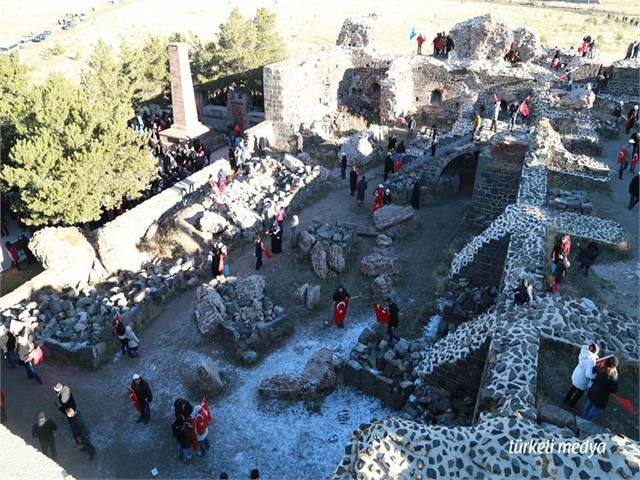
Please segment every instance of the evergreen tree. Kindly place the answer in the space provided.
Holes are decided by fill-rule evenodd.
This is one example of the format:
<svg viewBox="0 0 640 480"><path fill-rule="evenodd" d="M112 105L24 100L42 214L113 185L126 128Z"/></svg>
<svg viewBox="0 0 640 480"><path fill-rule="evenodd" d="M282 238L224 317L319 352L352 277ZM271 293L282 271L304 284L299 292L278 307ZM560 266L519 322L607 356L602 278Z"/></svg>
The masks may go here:
<svg viewBox="0 0 640 480"><path fill-rule="evenodd" d="M80 86L73 83L60 74L51 74L43 84L30 87L23 96L24 107L22 115L13 115L18 139L9 154L9 161L4 164L0 176L6 188L16 188L18 210L27 225L40 225L62 222L74 224L98 219L104 210L119 206L123 196L137 197L150 184L156 167L144 145L146 140L127 126L127 121L132 115L130 104L131 90L126 87L127 80L119 77L119 67L104 44L98 44L90 60L90 69L83 74Z"/></svg>

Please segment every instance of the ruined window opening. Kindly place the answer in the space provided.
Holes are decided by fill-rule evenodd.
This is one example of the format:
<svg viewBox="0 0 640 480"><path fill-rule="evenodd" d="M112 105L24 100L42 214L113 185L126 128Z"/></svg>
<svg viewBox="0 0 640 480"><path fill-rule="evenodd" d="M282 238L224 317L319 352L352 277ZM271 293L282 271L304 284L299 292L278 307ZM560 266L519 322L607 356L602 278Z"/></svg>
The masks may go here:
<svg viewBox="0 0 640 480"><path fill-rule="evenodd" d="M436 89L431 92L430 103L430 105L435 106L440 106L442 102L442 93L440 90Z"/></svg>

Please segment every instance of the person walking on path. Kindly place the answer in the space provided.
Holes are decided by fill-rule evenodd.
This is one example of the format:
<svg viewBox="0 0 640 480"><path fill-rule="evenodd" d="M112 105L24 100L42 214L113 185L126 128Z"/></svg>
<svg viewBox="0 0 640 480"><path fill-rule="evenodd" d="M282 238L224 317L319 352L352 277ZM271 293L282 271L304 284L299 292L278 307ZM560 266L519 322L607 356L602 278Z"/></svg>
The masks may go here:
<svg viewBox="0 0 640 480"><path fill-rule="evenodd" d="M11 269L14 265L15 266L17 270L21 270L19 266L19 253L17 249L11 242L7 241L6 240L5 245L5 246L8 256L12 263L10 267Z"/></svg>
<svg viewBox="0 0 640 480"><path fill-rule="evenodd" d="M392 299L388 299L389 321L387 325L387 329L386 333L390 344L393 345L394 341L400 340L400 337L395 334L394 331L399 325L399 309L396 303Z"/></svg>
<svg viewBox="0 0 640 480"><path fill-rule="evenodd" d="M356 193L358 180L358 167L354 164L350 172L350 179L349 177L350 185L350 193L352 197Z"/></svg>
<svg viewBox="0 0 640 480"><path fill-rule="evenodd" d="M259 236L256 236L254 240L254 245L255 249L254 254L256 258L256 270L259 270L263 265L262 257L264 249L265 248Z"/></svg>
<svg viewBox="0 0 640 480"><path fill-rule="evenodd" d="M474 118L473 122L472 131L471 142L475 141L480 140L480 134L482 123L482 119L479 112L476 112Z"/></svg>
<svg viewBox="0 0 640 480"><path fill-rule="evenodd" d="M39 442L41 452L50 458L55 461L57 457L57 452L55 443L54 432L58 429L56 424L52 419L47 419L45 414L43 411L39 411L36 416L37 421L32 428L32 437L37 438Z"/></svg>
<svg viewBox="0 0 640 480"><path fill-rule="evenodd" d="M20 359L17 352L17 341L15 335L4 325L0 325L0 347L7 362L7 366L10 368L17 368L20 364Z"/></svg>
<svg viewBox="0 0 640 480"><path fill-rule="evenodd" d="M584 273L585 277L589 275L589 271L595 260L599 256L600 250L598 243L594 241L588 243L587 248L583 248L579 243L577 245L579 252L576 259L579 263L576 273L580 273L584 268Z"/></svg>
<svg viewBox="0 0 640 480"><path fill-rule="evenodd" d="M357 205L359 206L363 204L366 190L367 188L367 184L365 176L363 175L361 180L358 182L357 189Z"/></svg>
<svg viewBox="0 0 640 480"><path fill-rule="evenodd" d="M343 153L341 160L340 166L341 170L341 178L344 179L346 178L347 160L347 156L344 154Z"/></svg>
<svg viewBox="0 0 640 480"><path fill-rule="evenodd" d="M89 437L90 433L79 411L69 408L66 411L67 419L71 429L73 437L78 447L81 446L83 451L88 453L90 461L92 461L96 454L96 449L91 443Z"/></svg>
<svg viewBox="0 0 640 480"><path fill-rule="evenodd" d="M407 136L408 140L411 140L413 136L414 131L417 125L417 123L414 115L409 119L408 124L408 134Z"/></svg>
<svg viewBox="0 0 640 480"><path fill-rule="evenodd" d="M625 126L626 132L628 134L629 134L634 125L638 122L638 109L639 109L638 105L635 105L629 112Z"/></svg>
<svg viewBox="0 0 640 480"><path fill-rule="evenodd" d="M280 206L276 208L276 221L281 230L283 229L284 220L284 216L285 212L284 207Z"/></svg>
<svg viewBox="0 0 640 480"><path fill-rule="evenodd" d="M125 328L125 335L128 341L129 356L132 358L137 358L140 356L138 350L139 345L140 341L136 335L133 331L130 325Z"/></svg>
<svg viewBox="0 0 640 480"><path fill-rule="evenodd" d="M592 421L599 411L606 408L610 394L618 392L618 374L617 367L619 363L618 359L614 355L606 360L603 364L593 368L592 370L596 375L590 388L588 394L588 400L585 405L582 416L585 420Z"/></svg>
<svg viewBox="0 0 640 480"><path fill-rule="evenodd" d="M71 391L70 387L58 383L52 388L56 393L57 398L55 404L58 409L62 414L66 416L66 410L69 408L76 410L77 409L75 400Z"/></svg>
<svg viewBox="0 0 640 480"><path fill-rule="evenodd" d="M333 295L334 309L334 324L339 328L344 328L344 320L348 307L348 300L351 296L345 288L341 284L336 290Z"/></svg>
<svg viewBox="0 0 640 480"><path fill-rule="evenodd" d="M621 101L614 107L612 114L614 123L617 129L620 130L620 127L622 119L622 110L624 103L625 102Z"/></svg>
<svg viewBox="0 0 640 480"><path fill-rule="evenodd" d="M138 423L143 421L146 425L150 420L150 404L153 399L151 390L147 382L141 378L139 374L134 374L132 378L131 388L134 392L140 406L140 416L137 421Z"/></svg>
<svg viewBox="0 0 640 480"><path fill-rule="evenodd" d="M492 120L490 130L494 132L495 133L497 133L497 123L499 116L499 115L501 108L500 102L499 101L494 103L494 108Z"/></svg>
<svg viewBox="0 0 640 480"><path fill-rule="evenodd" d="M303 153L304 143L304 139L301 133L296 134L296 144L297 148L296 150L296 154L300 154Z"/></svg>
<svg viewBox="0 0 640 480"><path fill-rule="evenodd" d="M618 175L620 180L624 179L623 178L623 173L628 166L628 155L625 144L623 144L618 154L617 159L617 163L619 166ZM629 140L630 144L633 140Z"/></svg>
<svg viewBox="0 0 640 480"><path fill-rule="evenodd" d="M571 409L575 409L577 404L584 392L588 389L590 381L597 378L593 370L596 365L596 361L598 360L599 346L593 343L588 346L582 346L578 359L578 365L574 368L571 379L572 384L563 400L566 405Z"/></svg>
<svg viewBox="0 0 640 480"><path fill-rule="evenodd" d="M191 428L189 424L185 422L185 418L181 415L177 415L172 425L172 433L178 444L178 458L182 459L187 464L191 459L190 450L192 446L191 434L190 433Z"/></svg>
<svg viewBox="0 0 640 480"><path fill-rule="evenodd" d="M299 219L297 215L293 215L290 227L291 231L291 235L290 242L291 248L293 249L297 248L299 241Z"/></svg>
<svg viewBox="0 0 640 480"><path fill-rule="evenodd" d="M632 210L635 205L639 202L640 192L640 172L634 176L629 185L629 189L628 190L630 195L630 199L628 209Z"/></svg>
<svg viewBox="0 0 640 480"><path fill-rule="evenodd" d="M384 167L384 182L386 182L390 173L393 173L394 166L393 163L393 157L391 153L392 152L388 152L385 158Z"/></svg>
<svg viewBox="0 0 640 480"><path fill-rule="evenodd" d="M41 377L39 375L35 369L34 364L34 359L37 347L35 343L35 338L33 334L29 334L28 336L21 336L17 341L18 347L17 347L21 365L25 367L26 369L28 379L35 379L39 384L43 384Z"/></svg>
<svg viewBox="0 0 640 480"><path fill-rule="evenodd" d="M412 207L416 210L420 210L420 184L418 180L419 179L415 179L413 184L411 196L411 203Z"/></svg>

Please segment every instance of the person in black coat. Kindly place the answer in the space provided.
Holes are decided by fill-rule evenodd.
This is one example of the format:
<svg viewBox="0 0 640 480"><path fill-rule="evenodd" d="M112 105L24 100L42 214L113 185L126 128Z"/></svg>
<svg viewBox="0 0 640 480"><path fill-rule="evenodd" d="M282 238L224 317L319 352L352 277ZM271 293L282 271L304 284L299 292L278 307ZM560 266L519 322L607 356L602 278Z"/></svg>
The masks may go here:
<svg viewBox="0 0 640 480"><path fill-rule="evenodd" d="M588 276L590 267L591 267L600 253L600 249L598 243L592 240L584 249L579 243L578 246L579 252L576 258L576 260L580 263L577 269L577 273L581 272L584 268L584 275Z"/></svg>
<svg viewBox="0 0 640 480"><path fill-rule="evenodd" d="M411 198L411 204L413 208L417 210L420 209L420 184L417 178L414 182L412 189Z"/></svg>
<svg viewBox="0 0 640 480"><path fill-rule="evenodd" d="M69 407L66 411L67 419L71 429L74 439L78 445L82 445L82 450L88 452L90 461L94 459L96 452L95 448L91 443L89 437L90 433L80 413Z"/></svg>
<svg viewBox="0 0 640 480"><path fill-rule="evenodd" d="M347 156L343 154L342 159L341 157L341 162L340 166L341 170L341 178L344 179L346 178L347 158Z"/></svg>
<svg viewBox="0 0 640 480"><path fill-rule="evenodd" d="M604 364L594 367L593 371L596 375L592 385L589 390L588 395L588 400L585 405L582 418L589 421L593 420L599 411L606 408L610 394L618 392L618 376L617 367L619 363L618 359L613 356L606 360Z"/></svg>
<svg viewBox="0 0 640 480"><path fill-rule="evenodd" d="M357 188L358 178L358 170L357 166L353 165L351 170L350 173L350 193L353 197L355 193Z"/></svg>
<svg viewBox="0 0 640 480"><path fill-rule="evenodd" d="M367 187L368 186L366 180L365 176L363 175L361 180L358 182L357 189L357 197L358 205L362 205Z"/></svg>
<svg viewBox="0 0 640 480"><path fill-rule="evenodd" d="M630 195L630 199L628 209L630 210L639 202L640 194L640 182L639 180L640 174L636 174L632 179L629 185L628 191Z"/></svg>
<svg viewBox="0 0 640 480"><path fill-rule="evenodd" d="M148 423L150 419L150 404L153 399L151 390L148 383L137 374L134 374L132 379L131 388L134 392L141 408L140 416L137 422L141 422Z"/></svg>
<svg viewBox="0 0 640 480"><path fill-rule="evenodd" d="M390 205L391 205L392 200L392 196L390 191L389 189L385 189L382 200L383 202L383 206Z"/></svg>
<svg viewBox="0 0 640 480"><path fill-rule="evenodd" d="M527 279L522 279L520 285L519 285L511 291L514 293L514 302L518 305L529 305L532 300L533 302L533 290Z"/></svg>
<svg viewBox="0 0 640 480"><path fill-rule="evenodd" d="M282 230L276 221L274 222L270 229L265 233L271 237L271 253L276 254L282 253Z"/></svg>
<svg viewBox="0 0 640 480"><path fill-rule="evenodd" d="M56 406L61 413L66 416L66 411L69 407L76 411L76 403L72 393L70 387L58 383L53 388L57 395Z"/></svg>
<svg viewBox="0 0 640 480"><path fill-rule="evenodd" d="M256 270L259 270L263 265L262 257L263 253L264 246L260 238L261 237L256 236L255 240L254 238L254 242L255 252L254 252L256 259Z"/></svg>
<svg viewBox="0 0 640 480"><path fill-rule="evenodd" d="M174 403L174 413L175 417L181 416L185 419L191 416L191 414L193 411L193 407L189 401L185 399L179 398Z"/></svg>
<svg viewBox="0 0 640 480"><path fill-rule="evenodd" d="M384 168L384 182L386 182L390 173L393 173L394 165L393 158L391 153L387 153L387 155L385 159Z"/></svg>
<svg viewBox="0 0 640 480"><path fill-rule="evenodd" d="M393 345L394 341L400 340L399 336L395 335L394 330L398 327L399 323L399 309L396 303L390 298L388 301L389 318L389 322L387 326L387 335L390 343Z"/></svg>
<svg viewBox="0 0 640 480"><path fill-rule="evenodd" d="M189 462L191 458L189 451L192 446L192 442L190 434L190 426L185 421L185 417L181 415L177 415L173 424L172 425L172 433L178 444L178 456L182 458L185 463Z"/></svg>
<svg viewBox="0 0 640 480"><path fill-rule="evenodd" d="M41 452L55 461L57 456L57 453L54 436L53 432L57 430L57 426L53 420L47 419L43 411L39 411L37 414L37 423L33 424L32 431L32 437L38 438Z"/></svg>
<svg viewBox="0 0 640 480"><path fill-rule="evenodd" d="M396 139L395 135L391 135L389 138L387 149L390 151L394 151L396 149L397 141L397 137Z"/></svg>

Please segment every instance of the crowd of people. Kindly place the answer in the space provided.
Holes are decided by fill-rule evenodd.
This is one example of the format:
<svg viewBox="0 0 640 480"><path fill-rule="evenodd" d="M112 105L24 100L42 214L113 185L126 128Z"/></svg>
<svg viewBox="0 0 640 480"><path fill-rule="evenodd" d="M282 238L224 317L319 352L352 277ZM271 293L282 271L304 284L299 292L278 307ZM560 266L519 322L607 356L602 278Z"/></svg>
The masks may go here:
<svg viewBox="0 0 640 480"><path fill-rule="evenodd" d="M453 50L455 46L453 38L445 32L438 32L432 41L433 49L433 56L448 56L449 52ZM422 55L422 47L426 40L426 36L421 33L416 37L417 47L417 55ZM413 36L414 31L411 38L413 38Z"/></svg>

